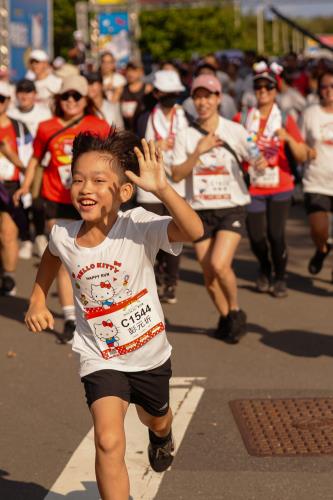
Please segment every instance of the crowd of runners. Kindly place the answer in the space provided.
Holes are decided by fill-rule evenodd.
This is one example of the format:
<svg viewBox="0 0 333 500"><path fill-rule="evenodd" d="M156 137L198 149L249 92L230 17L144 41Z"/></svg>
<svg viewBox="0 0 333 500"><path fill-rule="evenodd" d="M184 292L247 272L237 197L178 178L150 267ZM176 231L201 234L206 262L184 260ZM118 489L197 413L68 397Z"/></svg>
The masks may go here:
<svg viewBox="0 0 333 500"><path fill-rule="evenodd" d="M137 403L140 420L150 428L149 460L154 470L163 471L172 461L173 446L167 388L158 382L170 377L170 347L164 335L163 316L158 301L176 304L181 252L179 241L191 241L202 269L205 286L218 312L216 337L230 343L237 343L246 332L246 315L239 303L233 260L242 237L248 235L251 249L258 262L256 290L282 299L288 296L286 224L296 187L302 193L314 248L308 267L309 274L319 273L330 250L330 214L333 209L333 64L328 60L306 61L292 53L273 61L249 53L234 55L212 54L187 64L173 61L161 62L148 70L138 61L131 61L118 70L113 53L103 52L95 63L72 65L58 58L52 62L43 50L32 50L25 78L13 84L5 70L0 75L0 187L1 295L15 296L18 278L15 273L18 258L31 259L34 253L43 258L27 319L28 328L36 332L53 326L53 320L44 303L51 281L56 278L64 319L63 342L74 341L73 349L81 355L81 374L97 431L97 474L102 498L127 498L128 480L125 470L118 469L117 483L122 492L118 497L108 496L107 461L103 453L113 442L105 444L103 426L107 415L124 416L127 407L95 404L109 394L106 379L102 375L110 358L117 375L127 373L126 383L131 395L110 391L124 401ZM145 392L146 374L155 370L155 385L150 382L150 396ZM115 324L124 307L130 306L134 314L122 317L120 331ZM105 243L106 237L115 243L113 254ZM114 172L104 168L114 160L117 167ZM94 335L84 333L87 321ZM116 386L124 388L124 380L119 378ZM138 354L144 345L145 358ZM98 212L105 202L106 212ZM115 443L123 450L124 441ZM119 423L119 436L124 431Z"/></svg>

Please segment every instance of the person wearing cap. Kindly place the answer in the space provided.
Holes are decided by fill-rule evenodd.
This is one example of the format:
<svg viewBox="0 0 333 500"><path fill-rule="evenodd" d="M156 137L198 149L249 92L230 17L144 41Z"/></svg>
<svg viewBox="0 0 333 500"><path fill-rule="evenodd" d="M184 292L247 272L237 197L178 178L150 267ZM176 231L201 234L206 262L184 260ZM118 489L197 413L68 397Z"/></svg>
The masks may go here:
<svg viewBox="0 0 333 500"><path fill-rule="evenodd" d="M276 103L278 88L279 75L283 68L275 63L269 67L266 62L262 61L254 65L253 85L257 102L257 106L235 116L235 121L243 123L253 141L258 147L264 158L263 170L259 176L254 168L249 167L251 203L247 208L248 212L247 225L251 248L259 263L259 269L256 286L258 292L272 292L273 296L277 298L287 297L286 269L287 263L287 250L285 238L285 229L294 187L293 164L304 162L308 153L300 132L293 118L281 111Z"/></svg>
<svg viewBox="0 0 333 500"><path fill-rule="evenodd" d="M87 73L86 76L88 83L88 95L93 102L95 106L97 111L97 115L101 118L105 120L111 125L115 126L118 130L124 128L124 125L120 110L120 106L118 102L110 102L106 97L103 87L103 80L101 75L99 72Z"/></svg>
<svg viewBox="0 0 333 500"><path fill-rule="evenodd" d="M41 103L47 106L51 104L52 97L58 93L60 89L62 80L54 75L51 67L49 63L49 58L46 52L39 49L31 51L29 58L29 66L34 76L30 77L30 72L28 78L33 80L35 83L37 94L37 102Z"/></svg>
<svg viewBox="0 0 333 500"><path fill-rule="evenodd" d="M72 220L80 217L72 205L70 196L71 176L72 146L75 137L79 132L92 131L102 137L108 137L110 126L103 120L94 115L94 107L88 96L88 84L85 77L78 75L64 79L59 93L55 99L55 116L39 125L33 147L33 154L27 168L25 179L21 187L15 194L15 201L18 202L21 196L29 192L39 164L42 162L44 166L41 188L41 196L45 209L47 231L51 231L54 224L60 219ZM58 274L58 285L60 301L64 312L65 322L63 336L64 341L71 339L75 328L75 318L73 300L71 289L70 279L65 268L61 267Z"/></svg>
<svg viewBox="0 0 333 500"><path fill-rule="evenodd" d="M126 84L126 78L121 74L116 71L116 62L114 57L112 53L108 51L101 53L100 59L99 70L102 76L104 92L107 98L110 102L119 102L120 96L122 92L123 88Z"/></svg>
<svg viewBox="0 0 333 500"><path fill-rule="evenodd" d="M177 134L173 154L173 178L176 182L185 179L186 200L199 214L204 224L205 230L203 237L194 243L197 258L203 269L205 285L220 315L216 336L230 343L237 343L246 332L246 313L240 309L238 300L236 278L232 268L233 259L245 228L246 206L250 199L239 164L240 160L247 158L247 133L242 126L220 116L219 111L222 90L220 82L215 75L203 74L194 79L191 89L191 93L198 116L198 121ZM224 148L224 141L228 144L229 149Z"/></svg>
<svg viewBox="0 0 333 500"><path fill-rule="evenodd" d="M49 107L36 102L36 88L33 81L27 79L23 79L16 83L16 101L14 105L8 109L8 116L20 121L25 124L31 136L24 146L24 158L22 158L22 147L21 150L21 159L26 166L32 154L32 140L36 135L37 130L39 123L50 118L52 114ZM21 246L19 252L19 257L25 259L31 258L33 246L28 225L28 213L31 209L31 198L30 195L25 198L26 202L24 203L27 220L26 229L20 232ZM43 212L32 209L34 225L35 242L38 254L41 256L45 248L47 241L44 231L44 225L45 221ZM23 180L23 173L20 177L21 183Z"/></svg>
<svg viewBox="0 0 333 500"><path fill-rule="evenodd" d="M25 141L25 128L23 123L16 120L12 120L8 114L11 92L10 84L1 80L0 85L0 189L0 236L1 248L0 253L3 271L0 282L0 295L8 295L12 296L16 294L16 289L15 274L19 249L18 240L19 231L27 224L21 203L16 205L13 203L13 195L20 185L20 171L24 169L24 165L19 156L19 147L20 143Z"/></svg>
<svg viewBox="0 0 333 500"><path fill-rule="evenodd" d="M178 183L172 182L171 171L171 167L173 163L173 149L175 138L180 131L187 127L188 123L183 109L178 103L181 94L184 90L177 71L171 70L160 70L155 73L153 81L154 93L157 103L148 115L144 136L148 143L151 139L158 144L163 153L164 163L169 183L183 198L185 194L184 187L184 181ZM157 255L155 269L156 279L159 286L160 298L162 302L173 304L177 303L176 293L179 271L180 255L176 256L172 255L160 250ZM137 203L142 206L147 210L160 215L169 215L164 205L153 194L137 188Z"/></svg>
<svg viewBox="0 0 333 500"><path fill-rule="evenodd" d="M142 63L133 61L127 64L125 72L127 83L124 87L121 94L120 99L121 112L123 117L125 128L128 130L135 131L136 125L136 119L142 110L143 106L144 97L152 91L152 85L144 82L143 77L144 75Z"/></svg>

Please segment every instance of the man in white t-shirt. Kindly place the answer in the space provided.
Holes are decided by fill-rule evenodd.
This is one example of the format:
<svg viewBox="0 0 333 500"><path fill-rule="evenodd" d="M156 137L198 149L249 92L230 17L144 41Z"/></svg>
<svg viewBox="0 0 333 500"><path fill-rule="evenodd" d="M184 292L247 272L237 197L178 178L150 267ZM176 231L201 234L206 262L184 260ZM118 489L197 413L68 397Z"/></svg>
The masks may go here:
<svg viewBox="0 0 333 500"><path fill-rule="evenodd" d="M158 102L149 115L145 133L145 138L147 141L154 140L160 147L163 153L163 158L167 176L170 183L177 192L183 197L185 193L184 186L184 181L177 183L173 183L171 175L171 169L173 162L173 148L176 135L182 130L187 127L188 123L183 109L178 103L181 92L185 89L180 80L178 73L172 70L160 70L155 73L153 81L154 91L154 95ZM162 302L173 304L177 303L176 293L176 289L179 277L180 255L175 256L162 250L158 254L156 260L155 272L157 282L160 288L160 298ZM151 193L138 188L137 193L137 202L146 209L159 215L169 215L164 205Z"/></svg>
<svg viewBox="0 0 333 500"><path fill-rule="evenodd" d="M118 498L129 499L129 483L125 460L125 442L124 419L130 402L135 403L140 421L148 427L150 442L148 452L150 464L156 472L164 472L172 464L174 448L171 429L172 415L169 405L169 380L171 376L170 353L171 349L166 336L163 312L158 299L153 266L159 248L177 255L181 250L181 241L193 241L203 234L203 226L198 216L167 182L161 153L152 142L140 141L130 132L115 133L106 139L100 139L92 133L86 132L77 136L73 145L73 178L71 190L73 204L82 217L81 221L55 225L51 232L49 245L42 258L25 323L32 332L39 332L48 327L53 328L54 320L46 305L47 292L62 262L66 267L71 277L76 309L77 325L73 341L73 351L80 353L80 374L85 387L87 401L93 418L96 453L96 475L101 497L113 498L116 490ZM133 193L133 183L155 194L166 206L171 216L161 217L140 208L119 212L120 205L128 201Z"/></svg>
<svg viewBox="0 0 333 500"><path fill-rule="evenodd" d="M42 50L36 49L31 52L29 58L30 70L28 73L27 77L35 82L37 94L37 102L49 106L52 101L52 97L60 91L62 80L53 74L49 62L49 58L46 52Z"/></svg>

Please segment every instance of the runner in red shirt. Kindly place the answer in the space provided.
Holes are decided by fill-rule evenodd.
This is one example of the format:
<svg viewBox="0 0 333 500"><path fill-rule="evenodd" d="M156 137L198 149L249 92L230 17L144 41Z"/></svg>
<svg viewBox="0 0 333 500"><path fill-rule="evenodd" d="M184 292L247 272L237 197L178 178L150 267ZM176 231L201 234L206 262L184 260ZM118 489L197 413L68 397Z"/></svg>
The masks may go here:
<svg viewBox="0 0 333 500"><path fill-rule="evenodd" d="M47 165L44 170L41 189L41 197L44 202L47 225L49 233L58 219L78 219L79 215L72 205L70 196L71 178L72 146L75 136L81 132L91 131L105 138L109 134L110 128L108 124L93 114L95 109L88 97L88 82L83 76L71 76L64 79L60 92L55 101L55 115L52 119L42 122L39 126L34 143L34 152L27 168L25 179L23 185L15 194L16 202L24 194L30 190L38 164L42 163ZM74 306L69 277L63 265L58 272L58 283L59 295L65 318L65 324L62 340L67 341L72 338L75 328L75 321Z"/></svg>
<svg viewBox="0 0 333 500"><path fill-rule="evenodd" d="M273 296L281 298L287 296L287 287L285 279L285 275L287 260L287 250L285 240L285 228L294 186L294 179L289 158L292 156L296 162L302 162L306 160L307 150L296 124L291 116L284 117L282 113L275 102L278 84L278 75L263 62L256 67L261 71L254 75L254 88L258 105L248 111L245 117L241 112L233 119L238 122L242 122L249 133L252 140L258 147L265 160L264 170L258 171L250 166L249 170L251 183L249 191L251 195L251 204L247 207L248 213L247 224L251 247L260 264L260 269L256 284L257 290L261 292L267 292L271 290L271 277L274 270ZM276 64L275 71L280 69Z"/></svg>

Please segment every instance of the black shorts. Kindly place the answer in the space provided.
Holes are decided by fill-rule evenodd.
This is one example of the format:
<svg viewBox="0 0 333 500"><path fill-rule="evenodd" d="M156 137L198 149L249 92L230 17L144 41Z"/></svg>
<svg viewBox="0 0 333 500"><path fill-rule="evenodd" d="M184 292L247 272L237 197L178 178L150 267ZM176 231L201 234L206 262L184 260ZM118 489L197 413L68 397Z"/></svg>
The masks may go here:
<svg viewBox="0 0 333 500"><path fill-rule="evenodd" d="M1 188L3 191L3 195L0 196L0 213L5 212L9 214L12 218L18 227L20 227L20 222L24 216L23 207L21 202L16 206L13 202L12 198L14 194L20 187L19 181L3 181Z"/></svg>
<svg viewBox="0 0 333 500"><path fill-rule="evenodd" d="M57 219L63 219L80 220L81 218L79 214L73 205L60 203L43 198L44 205L45 209L45 214L46 220Z"/></svg>
<svg viewBox="0 0 333 500"><path fill-rule="evenodd" d="M197 213L201 219L204 225L204 234L202 237L195 241L195 243L203 241L207 239L215 237L216 233L220 231L231 231L243 236L245 231L246 211L245 207L241 206L219 209L197 210Z"/></svg>
<svg viewBox="0 0 333 500"><path fill-rule="evenodd" d="M169 407L169 381L172 374L170 357L165 363L155 369L137 372L125 372L109 369L99 370L81 378L81 380L84 385L87 403L89 408L95 400L108 396L115 396L120 398L125 401L139 405L149 414L153 416L163 416L167 414Z"/></svg>
<svg viewBox="0 0 333 500"><path fill-rule="evenodd" d="M315 193L304 193L304 200L305 208L307 215L317 212L333 212L333 196L323 194Z"/></svg>

